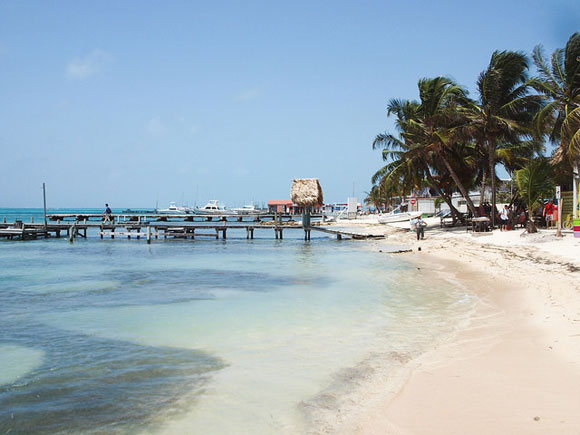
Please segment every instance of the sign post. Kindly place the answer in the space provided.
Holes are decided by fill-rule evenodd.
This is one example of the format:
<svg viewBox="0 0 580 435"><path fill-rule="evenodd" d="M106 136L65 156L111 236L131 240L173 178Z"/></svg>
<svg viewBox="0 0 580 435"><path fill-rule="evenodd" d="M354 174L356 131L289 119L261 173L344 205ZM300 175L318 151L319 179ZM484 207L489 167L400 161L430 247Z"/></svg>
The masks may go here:
<svg viewBox="0 0 580 435"><path fill-rule="evenodd" d="M562 207L561 192L561 188L560 186L556 186L556 197L558 206L557 213L558 213L557 217L558 221L557 230L557 237L561 237L562 236L561 231L561 227Z"/></svg>

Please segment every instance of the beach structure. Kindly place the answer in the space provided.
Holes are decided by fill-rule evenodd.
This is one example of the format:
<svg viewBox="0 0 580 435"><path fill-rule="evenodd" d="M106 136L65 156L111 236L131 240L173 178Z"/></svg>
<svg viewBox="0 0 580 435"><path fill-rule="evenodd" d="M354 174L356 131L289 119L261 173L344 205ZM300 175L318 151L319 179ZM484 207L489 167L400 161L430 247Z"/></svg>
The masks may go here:
<svg viewBox="0 0 580 435"><path fill-rule="evenodd" d="M302 222L305 233L305 240L310 240L310 216L312 206L323 205L323 193L318 179L314 178L308 179L294 179L291 189L290 194L292 202L303 207Z"/></svg>

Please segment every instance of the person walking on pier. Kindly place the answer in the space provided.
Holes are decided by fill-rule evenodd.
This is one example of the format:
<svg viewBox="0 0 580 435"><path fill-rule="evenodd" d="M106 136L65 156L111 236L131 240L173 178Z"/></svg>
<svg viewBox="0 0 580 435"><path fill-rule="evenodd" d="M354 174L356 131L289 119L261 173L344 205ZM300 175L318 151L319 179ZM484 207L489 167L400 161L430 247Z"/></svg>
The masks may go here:
<svg viewBox="0 0 580 435"><path fill-rule="evenodd" d="M104 213L104 217L103 221L106 222L110 222L111 220L111 214L112 212L107 202L105 205L106 207Z"/></svg>

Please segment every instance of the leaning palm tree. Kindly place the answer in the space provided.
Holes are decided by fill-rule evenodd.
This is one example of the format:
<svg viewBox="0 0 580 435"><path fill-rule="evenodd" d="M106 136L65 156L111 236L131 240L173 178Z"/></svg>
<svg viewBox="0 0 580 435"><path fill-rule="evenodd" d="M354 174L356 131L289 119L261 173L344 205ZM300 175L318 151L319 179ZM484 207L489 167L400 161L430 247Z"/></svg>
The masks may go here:
<svg viewBox="0 0 580 435"><path fill-rule="evenodd" d="M557 49L553 52L549 63L545 60L542 46L538 45L534 49L532 57L539 74L532 82L535 89L549 101L537 115L535 119L536 130L539 135L547 134L548 139L553 143L559 145L553 156L553 163L562 164L566 166L577 176L580 157L580 33L576 32L569 39L564 49ZM577 180L573 178L574 201L577 202Z"/></svg>
<svg viewBox="0 0 580 435"><path fill-rule="evenodd" d="M549 195L553 192L554 186L550 178L552 171L549 161L545 158L540 157L538 158L530 159L524 167L515 172L515 177L518 191L527 208L529 217L532 216L533 210L541 206L540 199ZM537 227L531 218L527 225L528 232L537 232Z"/></svg>
<svg viewBox="0 0 580 435"><path fill-rule="evenodd" d="M476 216L475 207L464 184L458 173L458 160L452 158L455 152L464 145L457 141L457 132L462 128L466 121L464 114L464 108L473 104L467 96L467 91L461 86L455 83L451 79L444 77L438 77L431 79L423 79L419 80L420 108L417 119L411 124L410 135L416 143L423 147L424 152L432 155L432 159L441 162L451 177L464 198L471 213Z"/></svg>
<svg viewBox="0 0 580 435"><path fill-rule="evenodd" d="M487 166L484 170L483 177L484 183L487 176L491 177L492 201L492 208L496 207L496 177L495 170L498 159L497 146L502 143L519 144L524 140L530 139L531 134L530 126L534 115L541 106L541 99L538 95L530 95L527 72L529 67L527 56L521 52L505 51L497 51L492 54L488 68L482 72L477 81L479 97L478 101L468 107L467 114L468 120L461 132L462 137L474 140L479 148L487 154ZM495 214L492 212L492 225L495 225Z"/></svg>
<svg viewBox="0 0 580 435"><path fill-rule="evenodd" d="M403 185L407 189L415 187L420 187L425 184L429 186L440 195L450 208L454 220L458 218L462 219L461 215L452 203L451 192L447 185L441 182L442 177L432 171L435 163L430 153L426 151L424 145L421 141L417 142L416 125L420 115L421 107L420 102L394 99L389 102L387 115L396 115L395 125L398 132L398 136L386 133L377 135L373 143L373 149L382 148L382 155L387 164L376 172L372 178L373 183L381 182L400 189ZM394 189L388 188L394 193Z"/></svg>

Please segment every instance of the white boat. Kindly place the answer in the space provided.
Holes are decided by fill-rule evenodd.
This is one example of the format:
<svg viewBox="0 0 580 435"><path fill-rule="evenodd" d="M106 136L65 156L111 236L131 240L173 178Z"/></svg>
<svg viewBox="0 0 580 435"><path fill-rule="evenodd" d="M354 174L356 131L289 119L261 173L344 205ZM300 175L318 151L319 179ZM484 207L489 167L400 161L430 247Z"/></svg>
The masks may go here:
<svg viewBox="0 0 580 435"><path fill-rule="evenodd" d="M170 202L169 208L165 209L161 209L157 210L157 213L162 214L183 214L183 213L187 214L191 212L192 210L185 206L177 206L175 202Z"/></svg>
<svg viewBox="0 0 580 435"><path fill-rule="evenodd" d="M205 215L209 215L222 214L226 213L225 206L219 204L219 200L211 200L203 207L199 208L195 208L194 211L196 214Z"/></svg>
<svg viewBox="0 0 580 435"><path fill-rule="evenodd" d="M402 222L407 221L411 219L414 219L422 215L422 212L402 212L398 206L392 212L385 214L379 215L378 218L379 223L384 224L396 222Z"/></svg>
<svg viewBox="0 0 580 435"><path fill-rule="evenodd" d="M237 208L232 208L231 211L237 214L244 215L253 215L258 214L261 212L260 210L255 208L253 201L252 203L248 205L244 205L243 207Z"/></svg>

